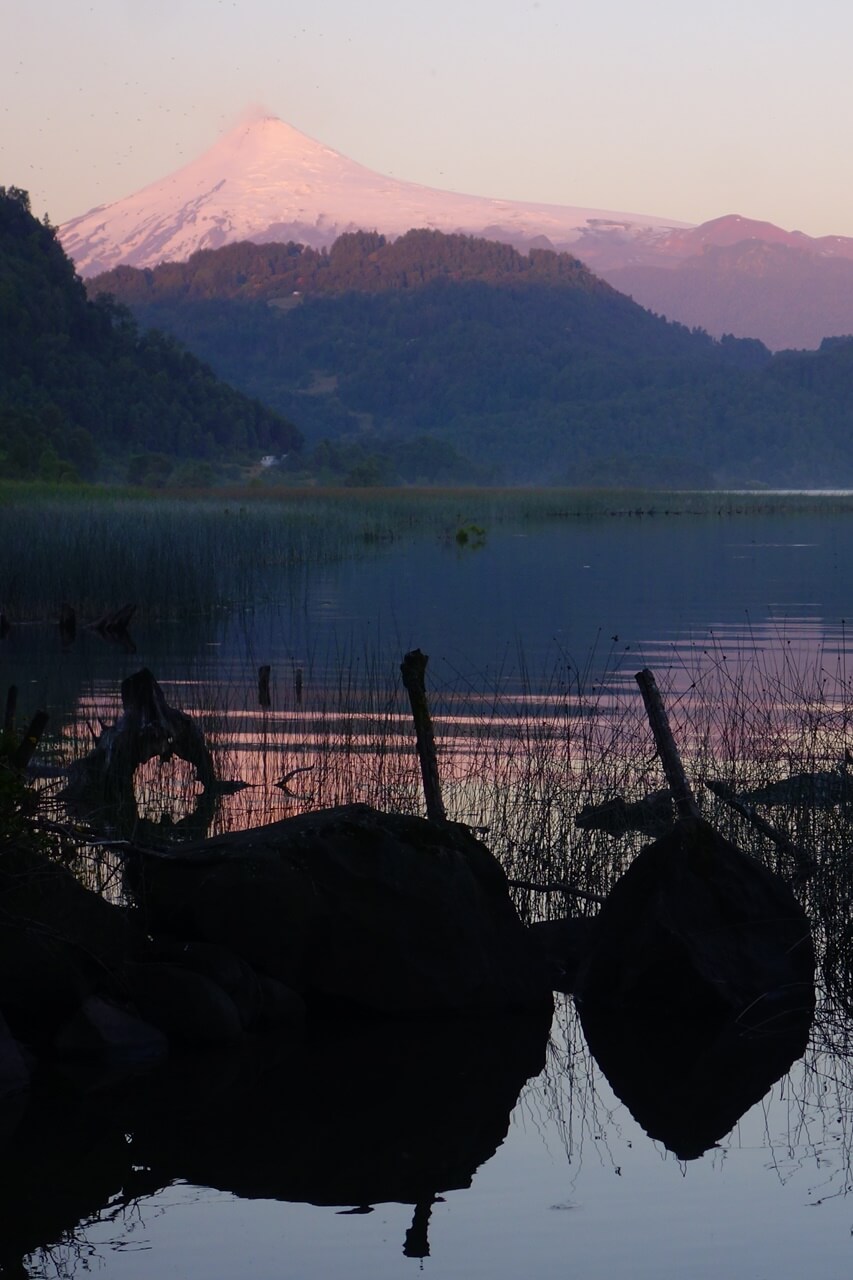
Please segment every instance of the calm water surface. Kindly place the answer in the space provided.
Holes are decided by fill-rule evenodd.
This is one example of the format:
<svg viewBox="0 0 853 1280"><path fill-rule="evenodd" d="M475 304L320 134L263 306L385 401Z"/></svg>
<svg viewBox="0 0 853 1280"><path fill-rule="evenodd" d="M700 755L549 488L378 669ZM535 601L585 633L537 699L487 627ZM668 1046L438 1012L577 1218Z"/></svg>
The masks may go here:
<svg viewBox="0 0 853 1280"><path fill-rule="evenodd" d="M644 1134L590 1058L570 1003L560 1001L545 1062L516 1083L472 1140L461 1115L443 1146L459 1145L459 1166L419 1211L403 1195L327 1202L307 1177L301 1190L296 1170L276 1186L267 1164L250 1187L251 1142L264 1149L266 1122L218 1135L223 1116L244 1086L209 1096L207 1149L197 1127L169 1146L148 1109L129 1117L126 1140L144 1189L124 1185L121 1160L102 1169L102 1195L80 1205L79 1226L47 1214L44 1239L32 1238L21 1275L127 1277L394 1277L424 1273L437 1277L597 1276L835 1278L853 1264L853 1203L850 1165L853 1119L847 1052L835 1033L832 1054L816 1035L810 1053L706 1156L686 1164ZM273 666L273 716L294 710L298 670L304 699L342 684L391 691L402 653L417 646L430 655L429 686L438 703L449 690L487 700L493 690L537 692L559 679L604 682L621 697L634 697L632 673L647 663L676 690L688 687L698 668L749 660L845 675L853 601L853 520L781 517L732 520L643 518L571 523L533 531L489 530L483 548L459 550L428 538L363 559L269 582L268 598L251 610L179 627L142 621L133 631L136 653L126 653L85 633L64 653L52 627L16 628L0 645L1 674L20 685L22 703L51 710L55 734L78 732L80 717L113 708L120 678L146 664L187 709L214 710L224 723L253 703L257 666ZM347 1085L355 1058L345 1036L325 1046L323 1098L312 1096L304 1079L284 1075L278 1120L283 1165L315 1134L329 1165L357 1169L374 1143L351 1122L358 1105ZM390 1065L386 1090L401 1130L418 1114L421 1094L393 1088ZM258 753L255 711L231 736L236 770L242 751ZM42 1133L48 1169L79 1156ZM306 1088L313 1110L288 1139L288 1115L303 1109ZM36 1193L49 1200L52 1178L47 1172ZM101 1108L97 1091L86 1105Z"/></svg>

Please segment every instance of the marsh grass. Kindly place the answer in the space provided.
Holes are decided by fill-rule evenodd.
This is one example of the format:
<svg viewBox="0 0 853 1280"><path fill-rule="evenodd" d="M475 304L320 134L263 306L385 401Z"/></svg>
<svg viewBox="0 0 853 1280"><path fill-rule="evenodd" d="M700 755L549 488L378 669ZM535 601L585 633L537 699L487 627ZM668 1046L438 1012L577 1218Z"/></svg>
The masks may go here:
<svg viewBox="0 0 853 1280"><path fill-rule="evenodd" d="M697 518L814 513L833 515L853 512L853 499L850 495L682 493L592 490L221 490L204 496L143 494L129 489L100 490L89 486L53 486L0 483L0 608L15 619L56 617L61 602L69 601L81 615L96 615L132 599L146 616L167 617L207 616L218 609L263 602L280 592L282 574L296 566L316 567L332 561L379 553L384 546L417 536L433 536L454 543L460 530L477 528L480 543L498 526L539 526L553 522L610 519Z"/></svg>
<svg viewBox="0 0 853 1280"><path fill-rule="evenodd" d="M635 832L619 838L574 826L579 810L618 795L631 802L666 785L633 677L634 655L611 652L577 666L562 657L549 669L534 675L523 664L475 682L436 660L428 676L448 816L478 829L512 878L540 885L563 883L603 897L648 837ZM252 674L235 672L232 680L209 685L203 678L165 686L169 699L201 719L220 777L247 782L245 790L221 800L216 828L244 827L321 807L358 802L393 811L421 813L423 806L412 724L396 658L340 652L333 681L328 679L328 660L274 673L271 710L260 710ZM656 671L676 737L702 809L722 833L788 878L798 875L797 865L702 785L707 777L742 792L800 774L838 771L850 741L853 694L843 647L809 662L792 648L729 654L719 647L674 654L669 667ZM852 804L817 807L804 801L760 810L792 843L807 851L819 873L799 889L836 949L851 930L839 923L853 903L849 853ZM195 802L190 778L152 767L145 782L145 813L185 816ZM595 912L595 902L562 892L516 892L523 917ZM115 700L80 704L79 719L86 725L115 715ZM86 750L87 730L67 726L66 752Z"/></svg>

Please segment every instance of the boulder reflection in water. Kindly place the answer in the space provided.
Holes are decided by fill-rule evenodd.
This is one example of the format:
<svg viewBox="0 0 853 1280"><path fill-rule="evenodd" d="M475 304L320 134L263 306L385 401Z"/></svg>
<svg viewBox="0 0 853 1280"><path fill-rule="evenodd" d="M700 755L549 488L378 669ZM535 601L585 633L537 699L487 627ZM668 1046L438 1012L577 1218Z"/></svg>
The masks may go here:
<svg viewBox="0 0 853 1280"><path fill-rule="evenodd" d="M65 1095L56 1106L36 1106L4 1146L4 1197L0 1260L4 1268L74 1232L85 1237L86 1224L178 1180L247 1197L365 1208L388 1200L417 1206L403 1250L410 1256L427 1256L429 1210L441 1191L468 1187L478 1167L491 1158L504 1139L523 1083L543 1068L551 1017L536 1017L338 1025L334 1030L312 1030L303 1046L275 1048L269 1038L229 1055L186 1056L140 1077L92 1093Z"/></svg>

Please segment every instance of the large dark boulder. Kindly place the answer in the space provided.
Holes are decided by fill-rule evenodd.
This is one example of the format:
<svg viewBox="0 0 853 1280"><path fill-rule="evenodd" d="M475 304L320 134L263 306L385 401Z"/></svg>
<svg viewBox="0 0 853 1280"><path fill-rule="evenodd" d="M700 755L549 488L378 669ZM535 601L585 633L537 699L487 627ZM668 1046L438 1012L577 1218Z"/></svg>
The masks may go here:
<svg viewBox="0 0 853 1280"><path fill-rule="evenodd" d="M643 850L613 888L598 916L574 988L588 1045L615 1091L650 1135L661 1140L682 1159L694 1159L720 1139L805 1050L815 1005L813 948L808 918L786 883L696 818L684 818L665 836Z"/></svg>
<svg viewBox="0 0 853 1280"><path fill-rule="evenodd" d="M545 966L516 914L501 867L465 826L377 812L366 806L349 806L299 816L250 831L228 834L163 854L143 856L135 872L136 890L150 932L224 945L257 970L304 994L310 1002L385 1015L437 1014L541 1008L552 1000Z"/></svg>
<svg viewBox="0 0 853 1280"><path fill-rule="evenodd" d="M808 917L785 882L697 819L680 819L671 833L643 849L614 886L598 916L588 950L581 963L574 990L581 1007L647 1014L657 1018L735 1016L749 1023L751 1009L763 1021L770 1017L775 1000L784 1008L803 999L813 1005L814 954Z"/></svg>

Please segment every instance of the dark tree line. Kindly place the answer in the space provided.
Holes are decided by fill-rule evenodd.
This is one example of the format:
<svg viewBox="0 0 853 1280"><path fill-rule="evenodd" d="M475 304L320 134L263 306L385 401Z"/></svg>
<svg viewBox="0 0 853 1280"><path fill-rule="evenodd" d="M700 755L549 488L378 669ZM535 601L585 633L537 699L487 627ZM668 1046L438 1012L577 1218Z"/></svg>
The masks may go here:
<svg viewBox="0 0 853 1280"><path fill-rule="evenodd" d="M234 385L297 422L311 446L318 447L325 466L360 467L366 455L385 474L422 479L431 449L443 477L455 466L459 480L475 475L509 482L710 484L714 483L853 484L853 344L837 340L818 351L771 354L759 341L726 336L720 341L649 313L595 277L570 254L535 249L526 255L504 244L432 231L413 231L393 242L371 232L344 235L327 252L288 244L236 244L145 272L122 268L89 284L94 291L107 285L141 320L172 332ZM402 445L417 439L420 473L410 469Z"/></svg>
<svg viewBox="0 0 853 1280"><path fill-rule="evenodd" d="M267 406L223 384L209 366L164 333L140 330L130 311L106 295L91 301L50 225L33 218L26 191L0 187L0 460L4 476L58 479L95 476L103 456L121 457L138 450L160 451L177 458L220 458L297 450L302 440L295 426Z"/></svg>

